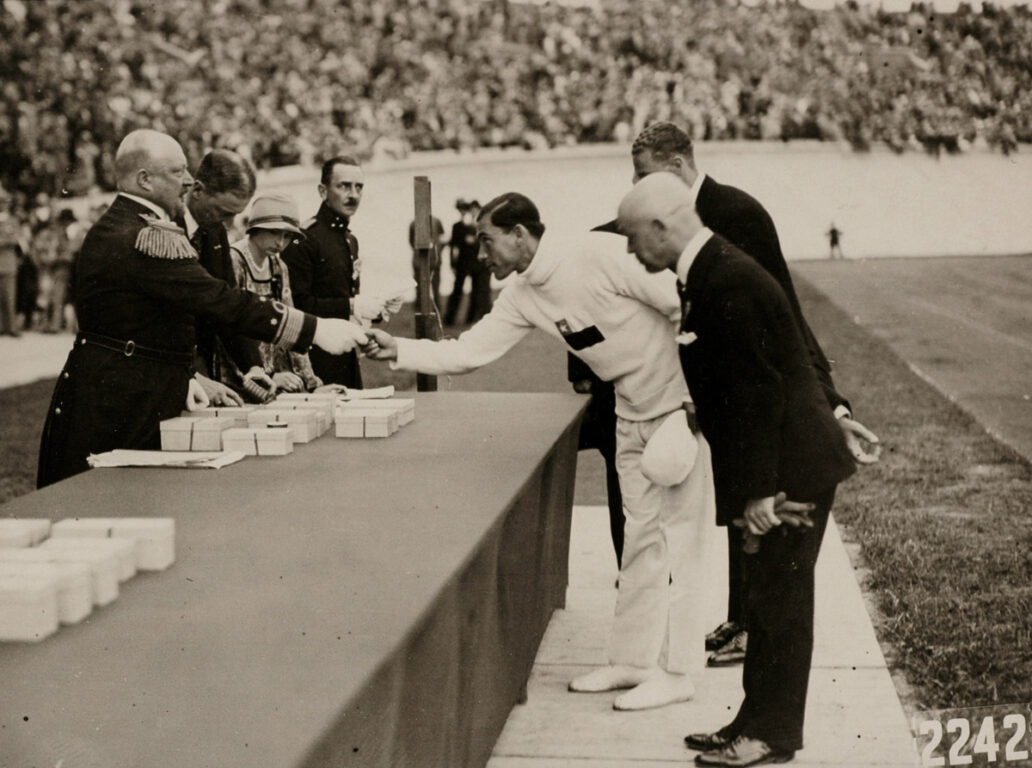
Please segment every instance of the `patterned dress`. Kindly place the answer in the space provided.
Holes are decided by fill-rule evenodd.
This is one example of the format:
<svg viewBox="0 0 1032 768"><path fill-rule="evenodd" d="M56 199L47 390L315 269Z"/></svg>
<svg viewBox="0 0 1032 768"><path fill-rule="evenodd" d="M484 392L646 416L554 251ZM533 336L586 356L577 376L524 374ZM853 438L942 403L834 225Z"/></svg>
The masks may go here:
<svg viewBox="0 0 1032 768"><path fill-rule="evenodd" d="M277 256L271 256L267 263L268 269L264 276L258 276L245 254L249 254L249 238L245 237L230 245L230 255L237 286L243 290L278 301L289 307L294 305L290 286L289 271L285 263ZM278 372L288 371L296 374L303 380L306 390L311 391L323 383L314 373L307 353L296 353L266 342L259 342L259 351L264 371L271 376ZM242 383L242 373L220 346L219 352L224 384L240 389Z"/></svg>

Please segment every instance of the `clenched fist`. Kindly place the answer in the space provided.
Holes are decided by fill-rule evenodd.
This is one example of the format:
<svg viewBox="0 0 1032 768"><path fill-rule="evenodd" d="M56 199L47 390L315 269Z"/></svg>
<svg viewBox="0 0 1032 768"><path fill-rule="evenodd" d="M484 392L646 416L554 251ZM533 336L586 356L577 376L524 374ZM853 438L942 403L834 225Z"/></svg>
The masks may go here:
<svg viewBox="0 0 1032 768"><path fill-rule="evenodd" d="M371 359L382 361L389 361L397 359L397 343L391 335L379 329L371 329L367 332L368 340L362 351Z"/></svg>

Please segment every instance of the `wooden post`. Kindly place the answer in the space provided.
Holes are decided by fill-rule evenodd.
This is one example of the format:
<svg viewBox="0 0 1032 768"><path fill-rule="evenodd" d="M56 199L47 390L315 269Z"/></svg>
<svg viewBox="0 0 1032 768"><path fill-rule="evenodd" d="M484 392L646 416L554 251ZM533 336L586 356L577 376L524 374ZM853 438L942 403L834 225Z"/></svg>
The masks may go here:
<svg viewBox="0 0 1032 768"><path fill-rule="evenodd" d="M431 185L427 176L415 176L414 181L414 201L415 209L413 246L418 267L417 280L417 304L415 317L415 335L417 339L440 340L441 330L437 309L434 305L431 289L431 279L432 271L438 268L438 256L436 239L433 232L431 208ZM417 391L437 391L437 376L417 374Z"/></svg>

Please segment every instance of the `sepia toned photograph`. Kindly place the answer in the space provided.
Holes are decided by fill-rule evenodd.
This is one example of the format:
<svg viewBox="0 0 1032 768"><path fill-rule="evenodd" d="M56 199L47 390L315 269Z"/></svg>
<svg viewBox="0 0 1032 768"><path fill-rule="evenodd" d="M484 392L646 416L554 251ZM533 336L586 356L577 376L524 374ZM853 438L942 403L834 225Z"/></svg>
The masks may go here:
<svg viewBox="0 0 1032 768"><path fill-rule="evenodd" d="M0 0L0 768L653 768L784 764L816 768L1032 768L1032 6L1016 0Z"/></svg>

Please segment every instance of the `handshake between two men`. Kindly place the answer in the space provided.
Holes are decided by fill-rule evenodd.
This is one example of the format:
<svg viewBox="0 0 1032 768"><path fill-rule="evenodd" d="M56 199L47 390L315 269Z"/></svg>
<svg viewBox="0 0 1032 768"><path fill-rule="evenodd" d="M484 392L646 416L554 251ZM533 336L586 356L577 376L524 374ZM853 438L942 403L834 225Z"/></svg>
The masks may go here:
<svg viewBox="0 0 1032 768"><path fill-rule="evenodd" d="M372 344L363 326L346 319L334 318L317 318L312 344L331 354L342 354L360 347L364 350ZM198 373L189 382L186 407L191 411L210 406L242 406L244 402L242 397L230 387L220 382L213 380ZM258 367L245 374L245 383L251 376L259 376L267 382L262 386L272 392L277 385Z"/></svg>

